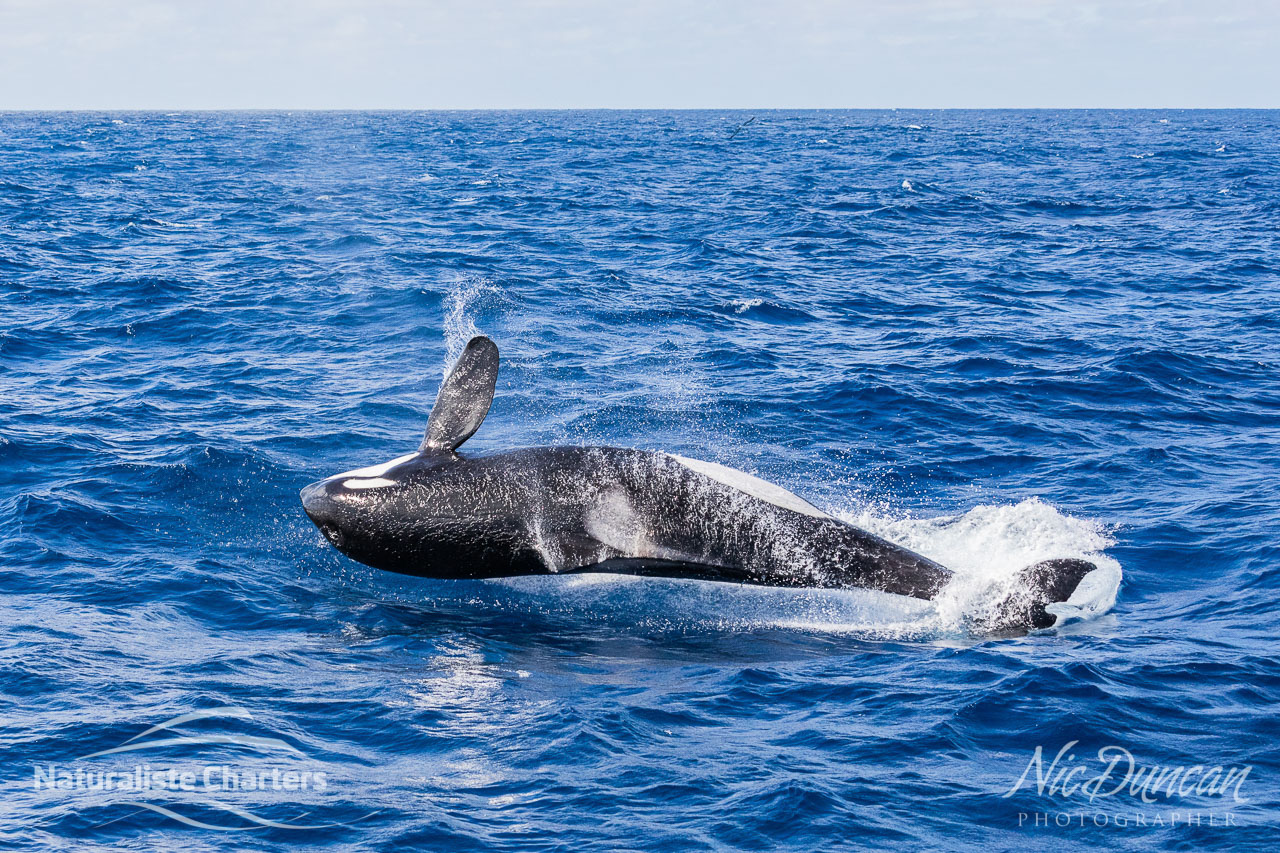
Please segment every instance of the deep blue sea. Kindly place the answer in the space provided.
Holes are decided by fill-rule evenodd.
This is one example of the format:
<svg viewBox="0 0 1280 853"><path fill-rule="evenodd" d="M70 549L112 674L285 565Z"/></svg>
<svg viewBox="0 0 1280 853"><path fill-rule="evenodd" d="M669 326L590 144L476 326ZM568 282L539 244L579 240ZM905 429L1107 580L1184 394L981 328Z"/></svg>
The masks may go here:
<svg viewBox="0 0 1280 853"><path fill-rule="evenodd" d="M659 850L1278 849L1280 830L1280 113L1228 111L113 113L0 114L0 846L6 849ZM467 453L545 444L609 444L675 452L744 469L977 579L1001 577L1042 557L1088 555L1121 577L1114 607L1023 638L976 636L962 613L910 606L893 596L597 576L468 582L390 576L342 558L303 515L297 490L316 479L414 451L444 371L473 332L490 334L504 353L495 404Z"/></svg>

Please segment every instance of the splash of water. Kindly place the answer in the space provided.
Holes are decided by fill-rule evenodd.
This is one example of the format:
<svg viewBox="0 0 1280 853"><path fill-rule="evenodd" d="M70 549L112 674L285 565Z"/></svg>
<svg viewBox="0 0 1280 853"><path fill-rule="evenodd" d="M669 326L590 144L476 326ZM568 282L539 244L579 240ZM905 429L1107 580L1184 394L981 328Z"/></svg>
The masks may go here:
<svg viewBox="0 0 1280 853"><path fill-rule="evenodd" d="M459 277L450 286L445 301L445 312L443 330L446 348L446 354L443 372L446 376L461 354L468 341L480 333L476 318L487 299L501 291L486 278L470 277Z"/></svg>
<svg viewBox="0 0 1280 853"><path fill-rule="evenodd" d="M1058 624L1095 617L1109 610L1114 604L1122 574L1119 563L1103 553L1115 541L1099 522L1069 516L1035 497L1010 505L980 505L961 515L927 519L880 516L869 510L836 514L845 520L937 561L953 570L955 578L935 601L931 618L942 631L961 630L992 615L992 608L1011 593L1017 592L1017 572L1044 559L1079 557L1099 567L1084 580L1067 602L1050 605L1047 610L1058 617Z"/></svg>
<svg viewBox="0 0 1280 853"><path fill-rule="evenodd" d="M870 638L901 640L965 639L983 635L981 624L993 606L1013 590L1017 571L1043 559L1078 556L1096 564L1099 570L1087 576L1069 602L1048 606L1060 625L1101 615L1113 606L1121 577L1120 565L1102 552L1114 542L1100 523L1070 516L1033 497L1016 504L978 506L962 515L927 518L896 517L871 508L834 512L835 516L947 565L956 577L937 599L928 601L870 590L790 589L694 581L590 574L511 579L497 582L520 595L504 605L584 614L608 612L613 623L682 631L721 630L737 631L774 628L827 633L850 633Z"/></svg>

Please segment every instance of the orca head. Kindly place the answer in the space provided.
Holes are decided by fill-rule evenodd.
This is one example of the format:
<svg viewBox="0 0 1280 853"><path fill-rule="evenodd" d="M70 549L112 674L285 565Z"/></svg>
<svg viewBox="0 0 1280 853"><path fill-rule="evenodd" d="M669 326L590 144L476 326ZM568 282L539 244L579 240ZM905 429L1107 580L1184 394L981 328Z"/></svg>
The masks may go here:
<svg viewBox="0 0 1280 853"><path fill-rule="evenodd" d="M309 484L299 493L306 514L336 548L348 556L375 566L403 559L405 550L412 547L397 509L406 491L425 481L460 459L455 450L477 431L492 404L499 362L497 346L486 336L473 337L442 384L432 410L425 435L417 451L381 464L346 472Z"/></svg>
<svg viewBox="0 0 1280 853"><path fill-rule="evenodd" d="M415 452L380 464L338 474L307 485L300 493L304 511L334 547L343 553L356 559L362 559L380 539L391 533L387 528L390 517L389 511L405 488L421 479L421 471L451 461L450 457L439 454L424 454Z"/></svg>

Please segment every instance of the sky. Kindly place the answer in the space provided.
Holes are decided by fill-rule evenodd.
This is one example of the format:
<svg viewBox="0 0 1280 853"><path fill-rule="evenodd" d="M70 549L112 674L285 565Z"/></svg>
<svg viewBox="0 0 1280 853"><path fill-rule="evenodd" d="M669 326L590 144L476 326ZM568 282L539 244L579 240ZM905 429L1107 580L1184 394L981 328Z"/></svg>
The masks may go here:
<svg viewBox="0 0 1280 853"><path fill-rule="evenodd" d="M0 109L335 109L646 108L1280 107L1280 3L1273 0L853 0L598 0L169 0L0 0Z"/></svg>

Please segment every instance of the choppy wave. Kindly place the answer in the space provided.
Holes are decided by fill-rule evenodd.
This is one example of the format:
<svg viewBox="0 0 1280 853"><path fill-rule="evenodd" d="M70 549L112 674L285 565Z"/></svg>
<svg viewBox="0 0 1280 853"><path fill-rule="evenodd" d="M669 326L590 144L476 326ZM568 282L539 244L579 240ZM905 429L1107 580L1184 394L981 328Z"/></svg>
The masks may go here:
<svg viewBox="0 0 1280 853"><path fill-rule="evenodd" d="M0 114L0 649L1 846L14 849L135 845L525 850L554 840L573 849L1021 848L1031 846L1271 849L1280 817L1273 727L1280 680L1276 654L1278 397L1277 119L1267 112L760 112L750 125L740 113ZM957 570L953 595L936 604L873 593L783 590L600 576L447 583L384 575L340 558L299 511L297 489L321 475L383 461L417 447L442 370L476 329L500 340L504 365L493 410L468 450L550 443L615 444L667 451L745 469ZM101 790L82 797L31 789L33 764L71 762L195 711L232 706L253 712L253 736L283 739L331 775L327 791L214 799L262 819L251 835L200 829ZM1107 804L1103 813L1163 814L1163 826L1026 826L1019 815L1076 810L1077 800L1009 790L1038 745L1051 753L1075 739L1081 756L1118 743L1147 765L1252 765L1243 803L1203 797ZM1041 558L1077 555L1099 562L1102 580L1055 629L1019 639L975 637L966 622L1013 572ZM209 825L233 822L181 792L144 802ZM1235 826L1169 826L1171 810L1234 813ZM214 739L207 753L157 753L154 762L240 761Z"/></svg>

